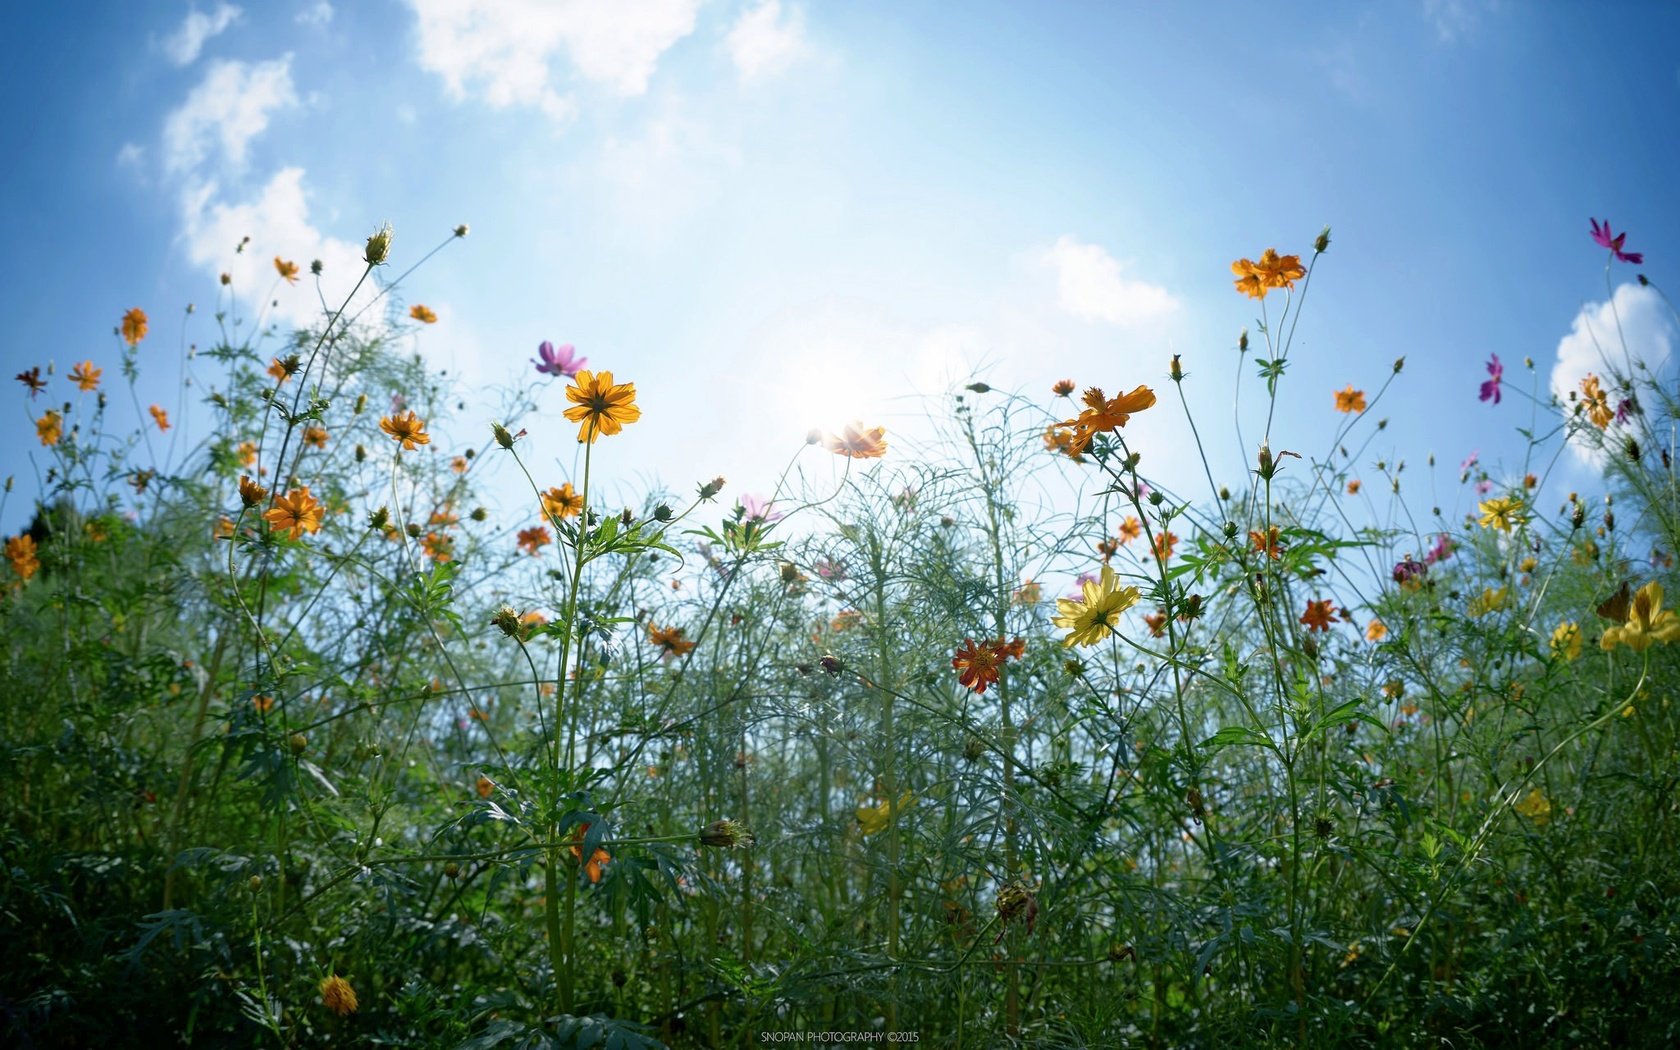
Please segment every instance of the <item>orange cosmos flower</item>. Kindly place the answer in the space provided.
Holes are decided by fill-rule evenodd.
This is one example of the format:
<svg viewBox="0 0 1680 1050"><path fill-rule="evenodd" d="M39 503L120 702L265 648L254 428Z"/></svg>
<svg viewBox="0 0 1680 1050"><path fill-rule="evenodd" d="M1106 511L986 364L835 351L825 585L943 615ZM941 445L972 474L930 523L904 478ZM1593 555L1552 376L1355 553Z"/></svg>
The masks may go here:
<svg viewBox="0 0 1680 1050"><path fill-rule="evenodd" d="M662 650L662 659L668 662L671 658L686 655L695 647L696 642L685 638L683 629L679 627L658 628L650 622L648 629L649 642Z"/></svg>
<svg viewBox="0 0 1680 1050"><path fill-rule="evenodd" d="M446 564L453 560L454 538L446 534L437 532L430 532L421 540L421 546L424 553L439 564Z"/></svg>
<svg viewBox="0 0 1680 1050"><path fill-rule="evenodd" d="M280 358L275 357L265 372L275 380L277 384L283 384L293 375L297 366L297 358L291 358L283 362Z"/></svg>
<svg viewBox="0 0 1680 1050"><path fill-rule="evenodd" d="M358 1002L352 986L344 979L335 974L323 980L319 985L324 1005L338 1015L343 1016L357 1012Z"/></svg>
<svg viewBox="0 0 1680 1050"><path fill-rule="evenodd" d="M1280 528L1274 524L1263 533L1258 530L1250 530L1249 536L1256 552L1263 553L1269 558L1275 560L1281 558L1281 548L1279 543L1280 533Z"/></svg>
<svg viewBox="0 0 1680 1050"><path fill-rule="evenodd" d="M250 467L257 461L257 447L255 443L250 441L244 441L239 444L236 453L242 467Z"/></svg>
<svg viewBox="0 0 1680 1050"><path fill-rule="evenodd" d="M1118 538L1123 545L1128 544L1139 537L1142 533L1142 524L1136 516L1128 515L1118 528Z"/></svg>
<svg viewBox="0 0 1680 1050"><path fill-rule="evenodd" d="M63 416L56 410L48 409L43 416L35 421L38 437L42 446L54 446L61 440Z"/></svg>
<svg viewBox="0 0 1680 1050"><path fill-rule="evenodd" d="M41 377L41 371L39 366L34 366L27 370L19 373L14 377L26 386L32 399L40 392L46 389L47 383Z"/></svg>
<svg viewBox="0 0 1680 1050"><path fill-rule="evenodd" d="M242 475L238 487L241 500L244 506L249 507L255 506L264 500L268 494L266 489L252 480L248 475Z"/></svg>
<svg viewBox="0 0 1680 1050"><path fill-rule="evenodd" d="M840 633L850 629L862 623L864 619L862 612L856 609L845 609L838 612L832 619L830 623L830 630L836 633Z"/></svg>
<svg viewBox="0 0 1680 1050"><path fill-rule="evenodd" d="M450 466L452 471L458 474L464 474L468 468L468 460L463 456L457 456L452 458Z"/></svg>
<svg viewBox="0 0 1680 1050"><path fill-rule="evenodd" d="M552 536L547 528L540 525L519 531L517 535L517 543L521 550L533 556L539 555L541 547L552 542Z"/></svg>
<svg viewBox="0 0 1680 1050"><path fill-rule="evenodd" d="M416 304L409 310L409 316L413 319L429 325L436 323L438 318L434 311L422 304Z"/></svg>
<svg viewBox="0 0 1680 1050"><path fill-rule="evenodd" d="M1104 564L1108 564L1114 554L1118 553L1120 543L1119 539L1107 538L1096 543L1096 551L1102 558Z"/></svg>
<svg viewBox="0 0 1680 1050"><path fill-rule="evenodd" d="M1232 263L1231 270L1236 275L1235 286L1239 292L1256 299L1263 299L1268 292L1275 288L1292 288L1294 281L1306 276L1297 255L1279 256L1275 249L1269 248L1262 253L1261 259L1257 262L1244 258Z"/></svg>
<svg viewBox="0 0 1680 1050"><path fill-rule="evenodd" d="M419 418L414 411L410 410L403 414L383 417L380 422L381 429L400 444L403 449L414 450L420 445L430 444L430 437L425 431L425 422Z"/></svg>
<svg viewBox="0 0 1680 1050"><path fill-rule="evenodd" d="M89 392L94 390L98 387L102 373L102 369L95 367L91 361L86 361L73 367L68 374L68 378L78 386L83 392Z"/></svg>
<svg viewBox="0 0 1680 1050"><path fill-rule="evenodd" d="M1364 412L1367 407L1364 391L1354 389L1351 384L1343 390L1334 392L1336 410L1343 413L1357 413Z"/></svg>
<svg viewBox="0 0 1680 1050"><path fill-rule="evenodd" d="M1313 631L1327 632L1330 628L1335 608L1331 600L1309 600L1306 610L1298 621Z"/></svg>
<svg viewBox="0 0 1680 1050"><path fill-rule="evenodd" d="M1169 531L1156 535L1154 543L1154 552L1158 561L1164 562L1170 559L1175 549L1178 537Z"/></svg>
<svg viewBox="0 0 1680 1050"><path fill-rule="evenodd" d="M540 496L543 512L550 519L555 522L579 515L583 508L582 495L576 492L569 481L556 489L552 487Z"/></svg>
<svg viewBox="0 0 1680 1050"><path fill-rule="evenodd" d="M1387 636L1388 632L1387 626L1379 620L1374 619L1368 624L1365 634L1368 641L1375 643L1383 640Z"/></svg>
<svg viewBox="0 0 1680 1050"><path fill-rule="evenodd" d="M1166 612L1157 610L1157 612L1146 614L1143 619L1152 637L1162 637L1167 621Z"/></svg>
<svg viewBox="0 0 1680 1050"><path fill-rule="evenodd" d="M258 695L251 696L251 702L254 709L260 714L266 714L272 711L274 699L271 695Z"/></svg>
<svg viewBox="0 0 1680 1050"><path fill-rule="evenodd" d="M1126 425L1131 414L1145 410L1155 404L1156 396L1150 388L1140 384L1130 392L1111 399L1106 398L1101 388L1093 387L1086 390L1082 401L1087 407L1074 419L1062 421L1058 426L1072 428L1072 440L1076 451L1084 452L1097 432L1111 432Z"/></svg>
<svg viewBox="0 0 1680 1050"><path fill-rule="evenodd" d="M600 436L618 434L624 425L640 419L640 409L634 404L635 392L634 383L615 384L610 370L596 373L586 369L578 372L564 393L573 406L564 411L565 419L580 423L578 441L592 443Z"/></svg>
<svg viewBox="0 0 1680 1050"><path fill-rule="evenodd" d="M328 432L322 427L309 426L305 428L302 439L305 444L318 449L325 449L328 443Z"/></svg>
<svg viewBox="0 0 1680 1050"><path fill-rule="evenodd" d="M274 266L279 276L291 284L296 284L299 270L296 264L276 256L274 260Z"/></svg>
<svg viewBox="0 0 1680 1050"><path fill-rule="evenodd" d="M37 547L34 538L26 533L7 540L4 547L4 555L20 580L26 581L38 572L40 565L37 555Z"/></svg>
<svg viewBox="0 0 1680 1050"><path fill-rule="evenodd" d="M1083 462L1083 456L1075 444L1074 432L1068 428L1051 425L1046 428L1043 440L1046 451L1064 454L1077 463Z"/></svg>
<svg viewBox="0 0 1680 1050"><path fill-rule="evenodd" d="M982 695L990 685L998 682L1003 664L1009 659L1019 659L1024 655L1025 643L1021 637L1009 641L999 638L977 644L971 639L965 639L963 646L957 649L952 659L952 667L959 672L959 683L977 693Z"/></svg>
<svg viewBox="0 0 1680 1050"><path fill-rule="evenodd" d="M158 405L154 404L149 407L149 412L156 424L160 432L166 432L170 429L170 425L166 411Z"/></svg>
<svg viewBox="0 0 1680 1050"><path fill-rule="evenodd" d="M127 311L124 315L121 322L121 336L132 347L136 347L146 336L148 329L148 317L142 309L135 307Z"/></svg>
<svg viewBox="0 0 1680 1050"><path fill-rule="evenodd" d="M1346 491L1348 495L1357 495L1362 487L1362 482L1356 478L1347 482Z"/></svg>
<svg viewBox="0 0 1680 1050"><path fill-rule="evenodd" d="M286 533L291 540L299 540L304 532L315 533L319 531L324 517L324 506L311 495L309 487L305 486L290 491L287 495L276 497L272 507L263 515L274 531ZM244 495L244 483L242 479L242 498Z"/></svg>
<svg viewBox="0 0 1680 1050"><path fill-rule="evenodd" d="M883 457L888 445L884 439L885 427L881 426L865 429L860 421L852 421L844 426L840 434L827 434L824 438L824 447L836 454L855 459Z"/></svg>
<svg viewBox="0 0 1680 1050"><path fill-rule="evenodd" d="M225 516L221 516L213 527L213 539L220 540L231 539L235 532L235 523Z"/></svg>
<svg viewBox="0 0 1680 1050"><path fill-rule="evenodd" d="M477 778L475 785L476 792L481 799L488 799L494 790L494 782L490 780L487 776L481 775Z"/></svg>
<svg viewBox="0 0 1680 1050"><path fill-rule="evenodd" d="M1067 397L1071 396L1076 388L1074 381L1070 379L1062 379L1053 384L1052 391L1056 396Z"/></svg>
<svg viewBox="0 0 1680 1050"><path fill-rule="evenodd" d="M598 847L593 852L588 862L583 864L584 870L592 883L599 883L602 876L604 865L611 861L611 856L606 850ZM585 823L579 826L574 836L575 845L571 846L571 853L582 863L582 843L591 824Z"/></svg>
<svg viewBox="0 0 1680 1050"><path fill-rule="evenodd" d="M435 525L452 526L459 523L459 516L453 512L453 505L450 501L432 512L428 519L428 525Z"/></svg>
<svg viewBox="0 0 1680 1050"><path fill-rule="evenodd" d="M1597 427L1602 430L1606 429L1615 417L1609 404L1607 394L1601 389L1600 380L1595 374L1590 374L1581 381L1580 386L1589 419Z"/></svg>

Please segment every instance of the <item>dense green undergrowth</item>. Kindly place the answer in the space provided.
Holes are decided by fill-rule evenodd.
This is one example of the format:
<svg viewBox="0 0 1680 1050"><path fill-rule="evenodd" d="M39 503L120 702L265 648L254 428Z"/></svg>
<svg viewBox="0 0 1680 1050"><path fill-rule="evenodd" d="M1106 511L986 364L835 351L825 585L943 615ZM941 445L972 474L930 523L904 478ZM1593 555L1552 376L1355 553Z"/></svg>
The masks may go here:
<svg viewBox="0 0 1680 1050"><path fill-rule="evenodd" d="M570 423L516 402L473 449L429 440L455 396L403 348L424 307L374 323L333 311L315 331L241 333L230 296L180 406L211 439L175 449L162 407L139 433L107 430L108 398L153 361L144 316L126 318L113 372L24 378L42 497L27 531L7 540L8 589L0 600L0 1029L9 1045L760 1046L774 1033L909 1033L928 1046L1671 1045L1680 1038L1674 617L1659 604L1680 539L1672 392L1651 371L1610 369L1561 406L1492 372L1496 390L1532 406L1528 460L1505 473L1466 463L1457 479L1474 513L1411 505L1402 465L1366 459L1398 361L1380 391L1338 391L1331 439L1292 431L1270 415L1322 237L1306 264L1268 253L1237 274L1259 310L1280 310L1235 349L1251 405L1244 477L1157 477L1124 426L1138 412L1210 412L1218 395L1170 364L1159 390L1008 395L976 383L937 408L943 443L913 459L873 427L813 438L797 455L846 459L838 487L742 499L720 478L611 505L614 433L635 423L635 389L559 358L539 380L573 390ZM1572 444L1598 456L1603 492L1557 495L1545 480ZM502 475L530 480L523 503L483 510L479 475L500 456ZM1047 503L1029 478L1063 476L1078 498Z"/></svg>

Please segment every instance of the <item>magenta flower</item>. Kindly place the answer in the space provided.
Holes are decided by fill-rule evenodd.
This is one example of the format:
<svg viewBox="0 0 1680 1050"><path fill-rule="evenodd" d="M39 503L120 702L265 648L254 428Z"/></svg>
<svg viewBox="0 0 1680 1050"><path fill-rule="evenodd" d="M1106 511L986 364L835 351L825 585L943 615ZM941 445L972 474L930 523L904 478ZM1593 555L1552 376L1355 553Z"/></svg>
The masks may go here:
<svg viewBox="0 0 1680 1050"><path fill-rule="evenodd" d="M1408 553L1401 562L1396 563L1392 571L1392 576L1395 583L1404 584L1416 578L1423 577L1428 573L1426 564L1413 560L1412 556Z"/></svg>
<svg viewBox="0 0 1680 1050"><path fill-rule="evenodd" d="M783 513L771 511L772 501L762 500L751 494L743 494L741 501L742 522L747 523L768 523L778 520L783 517Z"/></svg>
<svg viewBox="0 0 1680 1050"><path fill-rule="evenodd" d="M1486 495L1493 487L1493 483L1490 479L1484 478L1476 483L1475 488L1478 495Z"/></svg>
<svg viewBox="0 0 1680 1050"><path fill-rule="evenodd" d="M1638 409L1632 398L1624 398L1617 405L1615 416L1615 421L1619 424L1626 424L1631 414Z"/></svg>
<svg viewBox="0 0 1680 1050"><path fill-rule="evenodd" d="M538 373L567 378L573 377L587 365L587 358L575 356L572 344L565 344L556 349L551 342L545 340L539 346L540 361L532 359Z"/></svg>
<svg viewBox="0 0 1680 1050"><path fill-rule="evenodd" d="M1503 372L1503 367L1497 355L1493 354L1486 367L1490 378L1481 384L1479 400L1483 402L1491 401L1497 405L1501 400L1501 384Z"/></svg>
<svg viewBox="0 0 1680 1050"><path fill-rule="evenodd" d="M1069 598L1076 600L1083 600L1083 585L1087 583L1097 584L1099 581L1098 575L1091 573L1083 573L1076 578L1074 590L1069 594Z"/></svg>
<svg viewBox="0 0 1680 1050"><path fill-rule="evenodd" d="M1438 538L1435 544L1425 557L1425 565L1434 564L1451 557L1454 546L1453 542L1447 534L1442 533Z"/></svg>
<svg viewBox="0 0 1680 1050"><path fill-rule="evenodd" d="M1643 253L1627 252L1622 249L1626 236L1626 231L1618 235L1613 235L1607 219L1600 227L1598 220L1591 219L1592 239L1600 246L1612 252L1616 260L1637 265L1643 263Z"/></svg>
<svg viewBox="0 0 1680 1050"><path fill-rule="evenodd" d="M820 577L826 580L842 580L847 578L845 566L839 562L827 559L822 559L815 562L813 566Z"/></svg>

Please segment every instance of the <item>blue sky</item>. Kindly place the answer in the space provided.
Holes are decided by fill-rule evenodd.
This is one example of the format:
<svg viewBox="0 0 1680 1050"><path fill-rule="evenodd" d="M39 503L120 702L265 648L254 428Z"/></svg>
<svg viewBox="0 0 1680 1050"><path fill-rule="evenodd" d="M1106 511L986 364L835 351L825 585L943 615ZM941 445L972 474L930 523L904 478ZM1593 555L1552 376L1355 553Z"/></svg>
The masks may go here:
<svg viewBox="0 0 1680 1050"><path fill-rule="evenodd" d="M1249 456L1230 429L1235 337L1257 310L1232 290L1228 263L1271 246L1303 254L1324 223L1335 228L1297 336L1273 445L1323 453L1338 423L1330 393L1350 383L1374 392L1402 354L1408 369L1376 414L1392 420L1364 458L1440 459L1447 496L1466 452L1517 471L1527 405L1474 400L1490 352L1526 387L1522 358L1535 358L1540 393L1583 372L1605 296L1604 253L1588 239L1588 216L1608 217L1666 287L1680 224L1673 184L1680 146L1680 8L1661 4L1535 5L1464 0L1303 6L925 4L659 0L604 4L475 1L209 3L12 6L5 18L14 48L0 130L12 247L0 260L9 326L3 371L92 359L116 379L118 317L136 304L151 315L138 399L172 402L177 345L210 343L218 272L233 270L248 313L270 292L272 256L325 260L327 295L342 295L367 234L386 219L396 227L394 274L465 222L472 231L413 276L401 294L441 315L413 344L468 385L449 448L482 443L496 386L537 381L526 364L541 339L565 342L637 387L645 419L602 447L608 470L639 485L655 477L678 491L720 472L740 491L767 492L808 429L858 417L887 425L898 450L927 432L922 400L972 376L1052 404L1052 381L1167 390L1166 363L1177 352L1219 480L1234 483ZM1204 489L1175 400L1133 424L1148 467L1195 495ZM14 384L6 469L20 481L0 528L20 528L40 463L31 404ZM1652 293L1629 287L1619 302L1636 351L1659 359L1676 336ZM549 473L566 477L575 450L558 385L542 396L549 418L526 421ZM278 291L281 318L308 319L316 295L307 281ZM1567 456L1561 486L1584 484Z"/></svg>

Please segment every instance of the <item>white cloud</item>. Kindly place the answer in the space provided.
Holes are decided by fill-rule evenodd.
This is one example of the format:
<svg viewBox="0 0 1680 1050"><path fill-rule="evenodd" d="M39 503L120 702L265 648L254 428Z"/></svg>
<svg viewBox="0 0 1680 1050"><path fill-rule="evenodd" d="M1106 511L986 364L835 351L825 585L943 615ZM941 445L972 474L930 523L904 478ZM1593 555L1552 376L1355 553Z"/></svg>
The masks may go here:
<svg viewBox="0 0 1680 1050"><path fill-rule="evenodd" d="M335 12L333 5L326 0L319 1L303 9L295 16L295 20L298 24L316 27L324 27L332 22Z"/></svg>
<svg viewBox="0 0 1680 1050"><path fill-rule="evenodd" d="M190 12L175 32L161 42L162 49L171 62L178 66L188 66L198 58L205 43L231 26L241 15L241 8L222 2L209 14L195 10Z"/></svg>
<svg viewBox="0 0 1680 1050"><path fill-rule="evenodd" d="M791 9L784 19L780 0L764 0L743 12L726 38L727 49L741 79L750 81L782 71L798 58L804 47L802 13Z"/></svg>
<svg viewBox="0 0 1680 1050"><path fill-rule="evenodd" d="M1058 279L1058 302L1062 309L1083 319L1125 325L1171 313L1178 308L1178 301L1162 287L1124 277L1120 264L1101 246L1083 243L1065 234L1040 257L1056 271Z"/></svg>
<svg viewBox="0 0 1680 1050"><path fill-rule="evenodd" d="M127 142L119 150L116 157L117 164L122 167L135 168L140 166L144 158L144 148L132 142Z"/></svg>
<svg viewBox="0 0 1680 1050"><path fill-rule="evenodd" d="M270 315L295 324L319 324L322 309L309 268L312 260L322 260L321 297L334 308L347 296L364 268L362 246L325 235L311 223L301 168L283 168L249 201L232 204L221 199L220 185L213 181L189 184L180 197L182 231L179 237L189 260L209 275L227 272L232 278L234 291L252 305L269 306ZM303 273L296 285L276 284L275 256L295 262ZM247 235L253 239L241 253L234 250ZM364 303L373 291L366 285L357 300Z"/></svg>
<svg viewBox="0 0 1680 1050"><path fill-rule="evenodd" d="M245 163L247 144L267 127L271 112L299 104L290 75L290 54L282 58L253 65L238 61L219 61L212 64L203 80L166 119L163 138L166 169L177 173L189 171L205 163L214 147L219 145L225 162L237 168Z"/></svg>
<svg viewBox="0 0 1680 1050"><path fill-rule="evenodd" d="M572 116L576 105L556 87L552 65L563 50L578 75L626 96L643 95L663 53L693 30L699 0L620 0L609 5L585 0L410 0L419 21L419 61L422 68L441 76L456 99L475 92L493 107L535 106L558 120Z"/></svg>
<svg viewBox="0 0 1680 1050"><path fill-rule="evenodd" d="M1595 373L1605 381L1605 389L1612 390L1609 373L1640 376L1640 363L1655 372L1670 357L1676 336L1676 328L1659 295L1653 289L1625 283L1615 290L1612 301L1589 303L1575 317L1569 333L1560 340L1551 376L1551 391L1568 410L1570 393L1578 391L1580 382L1588 373ZM1582 460L1596 464L1595 454L1578 441L1572 445ZM1611 393L1612 404L1620 400L1618 393Z"/></svg>

